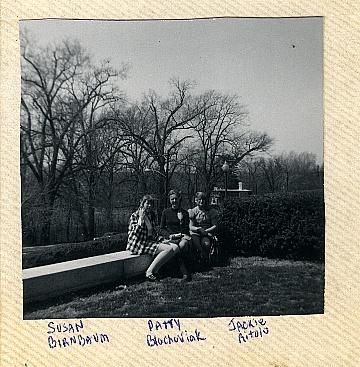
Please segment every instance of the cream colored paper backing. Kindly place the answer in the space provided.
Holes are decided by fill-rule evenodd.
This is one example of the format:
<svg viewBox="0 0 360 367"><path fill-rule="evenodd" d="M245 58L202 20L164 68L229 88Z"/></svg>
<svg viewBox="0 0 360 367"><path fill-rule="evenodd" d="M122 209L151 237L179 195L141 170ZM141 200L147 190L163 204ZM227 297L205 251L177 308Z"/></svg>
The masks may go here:
<svg viewBox="0 0 360 367"><path fill-rule="evenodd" d="M1 0L1 131L1 185L0 189L1 201L1 366L198 366L360 366L359 339L360 335L359 294L359 151L360 29L358 1L280 1L276 0L256 1L214 1L208 2L178 1L63 1L13 1ZM50 18L117 19L160 19L228 16L274 17L308 16L324 16L324 90L326 229L326 281L325 315L268 317L267 321L271 332L267 337L239 345L235 335L227 331L228 318L206 319L184 319L188 330L198 327L207 338L207 343L179 345L156 349L147 347L144 340L147 332L145 319L84 319L86 333L105 332L111 337L111 343L51 350L47 345L47 320L22 321L22 306L19 155L20 64L19 53L18 23L19 19Z"/></svg>

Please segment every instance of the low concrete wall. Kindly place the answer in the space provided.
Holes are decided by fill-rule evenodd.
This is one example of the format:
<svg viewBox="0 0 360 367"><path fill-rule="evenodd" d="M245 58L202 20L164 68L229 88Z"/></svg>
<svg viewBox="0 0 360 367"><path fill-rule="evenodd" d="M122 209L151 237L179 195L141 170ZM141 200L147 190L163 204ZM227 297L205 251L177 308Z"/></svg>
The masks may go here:
<svg viewBox="0 0 360 367"><path fill-rule="evenodd" d="M127 278L144 273L146 269L152 261L152 257L147 255L132 255L128 250L119 252L70 261L26 269L23 270L23 287L24 303L42 300L74 291L91 287Z"/></svg>

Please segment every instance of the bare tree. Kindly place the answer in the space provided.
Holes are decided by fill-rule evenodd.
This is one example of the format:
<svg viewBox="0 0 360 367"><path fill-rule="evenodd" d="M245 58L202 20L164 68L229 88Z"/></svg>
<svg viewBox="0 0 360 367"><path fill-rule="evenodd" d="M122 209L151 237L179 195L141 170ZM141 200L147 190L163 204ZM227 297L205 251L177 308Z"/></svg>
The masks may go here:
<svg viewBox="0 0 360 367"><path fill-rule="evenodd" d="M88 57L83 51L78 44L65 42L61 45L52 48L48 47L44 49L35 49L24 39L21 49L22 65L21 128L21 154L26 165L30 168L40 187L44 211L44 216L41 240L44 244L49 241L49 235L52 211L56 196L63 177L71 163L71 156L64 160L61 153L61 147L66 136L70 131L70 127L74 122L74 117L69 107L66 87L68 83L76 78L81 65L88 62Z"/></svg>
<svg viewBox="0 0 360 367"><path fill-rule="evenodd" d="M261 184L261 180L259 178L259 173L262 162L259 158L255 158L250 156L242 160L238 165L235 171L236 174L241 181L244 181L247 176L247 187L251 189L254 194L258 194L259 185Z"/></svg>
<svg viewBox="0 0 360 367"><path fill-rule="evenodd" d="M115 197L116 185L122 185L128 181L119 178L120 173L129 166L124 158L124 152L127 152L128 148L125 140L123 140L121 132L114 125L110 125L101 130L102 135L98 137L97 151L98 157L98 168L97 185L99 186L98 191L104 202L106 207L106 220L108 224L108 230L112 231L114 226L113 219L113 213Z"/></svg>
<svg viewBox="0 0 360 367"><path fill-rule="evenodd" d="M311 186L315 185L309 182L316 180L317 174L317 169L316 158L315 154L310 153L306 152L297 153L292 151L288 153L284 153L275 157L276 162L280 170L280 172L283 176L283 189L286 191L297 190Z"/></svg>
<svg viewBox="0 0 360 367"><path fill-rule="evenodd" d="M143 105L135 105L127 108L120 112L121 119L118 121L119 129L122 133L122 138L125 142L125 149L122 150L122 157L133 185L135 185L137 194L144 194L147 190L147 175L146 170L151 164L153 160L151 154L152 152L144 142L150 141L152 132L146 112L146 107Z"/></svg>
<svg viewBox="0 0 360 367"><path fill-rule="evenodd" d="M265 187L265 191L275 192L280 191L291 191L315 189L321 188L322 183L322 179L320 171L320 166L316 164L316 157L314 154L307 152L295 153L297 152L289 152L267 158L268 159L263 158L259 161L261 170L263 174L263 182ZM262 179L258 177L259 182Z"/></svg>
<svg viewBox="0 0 360 367"><path fill-rule="evenodd" d="M119 114L118 117L125 135L130 141L135 142L149 155L146 158L149 163L149 168L158 174L159 186L160 207L164 207L166 202L166 196L169 189L169 183L178 163L179 152L183 146L184 142L192 137L190 133L190 123L202 112L208 107L204 100L200 101L191 97L190 92L193 84L187 81L181 82L178 80L171 80L172 90L168 98L161 98L153 92L150 92L139 106L135 107L130 114Z"/></svg>
<svg viewBox="0 0 360 367"><path fill-rule="evenodd" d="M263 158L260 161L260 166L263 172L263 173L267 187L267 191L273 192L280 191L282 186L281 171L281 167L278 163L276 159L272 158L267 159Z"/></svg>
<svg viewBox="0 0 360 367"><path fill-rule="evenodd" d="M21 154L23 163L30 168L39 185L43 211L41 242L48 243L49 239L51 220L54 203L65 177L73 172L74 155L82 149L86 151L86 163L90 168L91 173L94 166L92 156L92 140L96 130L102 127L105 120L95 112L103 110L105 105L113 98L114 90L111 86L110 79L116 76L112 69L104 64L98 67L92 66L90 58L77 42L66 41L54 46L38 47L23 37L21 47L22 79L21 112Z"/></svg>
<svg viewBox="0 0 360 367"><path fill-rule="evenodd" d="M230 159L234 167L244 158L256 152L263 152L269 149L273 141L265 134L259 134L246 131L247 126L246 119L248 114L236 95L224 95L211 90L203 95L206 100L211 100L210 107L197 116L193 124L193 128L196 132L199 143L198 153L201 158L201 165L199 168L205 189L209 194L222 175L221 166L225 158Z"/></svg>
<svg viewBox="0 0 360 367"><path fill-rule="evenodd" d="M76 141L80 138L75 154L76 161L74 170L80 173L78 176L83 178L84 186L86 190L86 215L87 221L86 238L93 238L95 234L95 211L96 189L100 178L103 171L122 147L121 136L112 134L115 125L110 113L110 107L121 104L122 96L111 80L120 77L124 77L126 73L126 68L125 66L119 71L113 69L108 62L104 62L97 66L89 65L82 73L77 83L72 83L69 87L69 93L73 101L73 108L75 108L78 116L75 133ZM71 156L73 147L70 143L63 146L63 152L65 156ZM105 155L110 154L110 159ZM108 146L111 141L112 147Z"/></svg>

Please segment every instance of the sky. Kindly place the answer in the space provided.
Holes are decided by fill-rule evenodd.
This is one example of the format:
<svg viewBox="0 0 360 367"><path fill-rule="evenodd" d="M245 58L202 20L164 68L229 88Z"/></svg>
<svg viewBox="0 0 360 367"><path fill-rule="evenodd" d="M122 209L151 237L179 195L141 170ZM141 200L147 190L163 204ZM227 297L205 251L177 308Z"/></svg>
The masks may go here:
<svg viewBox="0 0 360 367"><path fill-rule="evenodd" d="M79 40L83 47L97 60L110 59L113 66L120 68L123 63L128 63L130 67L127 78L119 84L130 100L140 100L143 95L151 89L156 91L159 95L166 96L169 90L169 80L174 77L196 81L195 92L199 93L211 89L231 94L237 94L249 113L250 129L260 132L266 132L276 140L271 152L275 154L293 151L300 153L306 151L316 154L318 162L323 162L323 20L319 17L311 18L234 18L178 20L118 21L60 20L34 20L21 22L21 29L26 29L38 43L44 45L67 38Z"/></svg>

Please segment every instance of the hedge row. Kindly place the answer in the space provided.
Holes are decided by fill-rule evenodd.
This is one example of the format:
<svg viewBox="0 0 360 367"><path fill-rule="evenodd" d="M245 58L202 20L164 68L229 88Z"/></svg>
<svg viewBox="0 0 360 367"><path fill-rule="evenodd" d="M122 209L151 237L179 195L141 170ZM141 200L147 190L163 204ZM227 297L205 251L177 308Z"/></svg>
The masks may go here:
<svg viewBox="0 0 360 367"><path fill-rule="evenodd" d="M99 255L125 250L127 241L127 234L123 233L90 241L75 243L67 243L48 246L42 246L27 248L23 248L22 265L24 269L61 262Z"/></svg>
<svg viewBox="0 0 360 367"><path fill-rule="evenodd" d="M274 258L323 261L325 248L325 218L324 197L322 191L277 194L264 196L254 196L237 201L227 201L221 214L219 238L230 255L253 256L260 256Z"/></svg>
<svg viewBox="0 0 360 367"><path fill-rule="evenodd" d="M236 201L227 201L221 211L219 227L219 238L222 246L230 256L258 256L302 260L324 260L325 227L324 208L324 198L322 192L303 192L299 193L278 194L263 196L254 196ZM125 250L127 241L127 234L123 233L91 241L76 243L67 243L41 247L23 248L23 268L28 268L120 251Z"/></svg>

